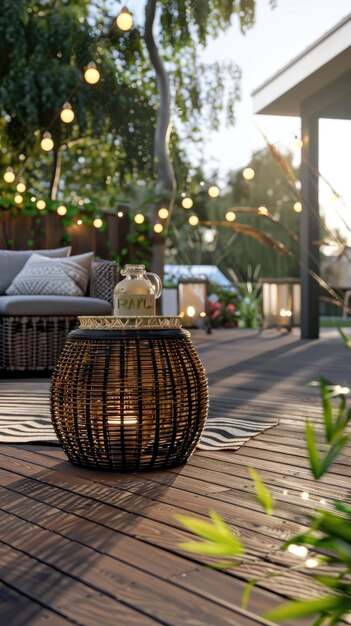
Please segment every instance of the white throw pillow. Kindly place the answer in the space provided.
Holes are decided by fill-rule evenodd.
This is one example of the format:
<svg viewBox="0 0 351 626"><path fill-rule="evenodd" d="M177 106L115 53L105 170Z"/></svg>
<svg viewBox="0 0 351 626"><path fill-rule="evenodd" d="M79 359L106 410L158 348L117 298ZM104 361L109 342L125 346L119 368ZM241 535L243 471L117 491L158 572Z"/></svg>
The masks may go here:
<svg viewBox="0 0 351 626"><path fill-rule="evenodd" d="M49 258L36 253L32 254L23 268L15 278L10 286L6 291L6 295L37 295L82 296L85 294L90 276L91 268L94 254L93 252L65 258Z"/></svg>

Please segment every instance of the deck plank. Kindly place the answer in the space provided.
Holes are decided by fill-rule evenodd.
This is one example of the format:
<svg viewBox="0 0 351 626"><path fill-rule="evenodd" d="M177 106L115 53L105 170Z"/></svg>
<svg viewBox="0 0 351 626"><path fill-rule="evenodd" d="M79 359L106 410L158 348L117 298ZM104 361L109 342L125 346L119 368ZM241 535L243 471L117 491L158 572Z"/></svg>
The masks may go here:
<svg viewBox="0 0 351 626"><path fill-rule="evenodd" d="M282 335L276 332L232 331L214 332L211 338L200 332L194 334L194 342L209 377L212 415L233 409L245 419L253 414L278 416L280 423L251 440L236 452L196 451L186 466L165 471L121 475L91 471L70 465L60 447L32 445L0 445L0 555L2 563L0 599L10 626L40 626L44 618L49 626L116 624L147 626L165 624L172 626L228 625L251 626L270 624L262 616L267 609L290 597L312 597L320 592L309 571L288 569L297 563L295 557L279 551L281 540L302 528L310 512L324 500L328 503L336 494L350 502L350 482L349 447L340 457L330 473L318 483L312 479L306 459L303 429L307 416L317 424L321 414L317 389L303 387L305 383L321 374L338 384L350 383L349 353L332 333L317 342L301 341L296 334ZM191 537L174 518L176 512L206 517L210 508L216 510L233 526L247 548L247 555L236 569L220 571L205 568L203 557L186 553L177 544ZM257 468L277 501L274 516L266 516L252 497L247 465ZM0 380L0 390L24 393L27 385L39 389L47 380ZM240 608L245 582L253 577L259 578L246 611ZM308 492L309 500L302 500L301 492Z"/></svg>

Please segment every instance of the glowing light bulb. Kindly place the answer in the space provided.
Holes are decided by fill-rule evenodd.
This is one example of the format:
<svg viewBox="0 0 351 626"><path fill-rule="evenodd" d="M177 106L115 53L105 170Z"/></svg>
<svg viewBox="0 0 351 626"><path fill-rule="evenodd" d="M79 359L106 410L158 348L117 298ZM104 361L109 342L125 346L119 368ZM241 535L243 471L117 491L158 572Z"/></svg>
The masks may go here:
<svg viewBox="0 0 351 626"><path fill-rule="evenodd" d="M16 176L12 168L11 167L7 167L3 177L5 181L5 182L10 183L14 182Z"/></svg>
<svg viewBox="0 0 351 626"><path fill-rule="evenodd" d="M60 116L61 120L65 123L71 123L74 119L75 115L71 105L69 102L65 102L61 111Z"/></svg>
<svg viewBox="0 0 351 626"><path fill-rule="evenodd" d="M138 224L140 224L144 223L145 219L145 216L141 213L137 213L134 217L134 221Z"/></svg>
<svg viewBox="0 0 351 626"><path fill-rule="evenodd" d="M67 214L67 209L64 205L60 205L56 210L58 214L58 215L63 216Z"/></svg>
<svg viewBox="0 0 351 626"><path fill-rule="evenodd" d="M46 208L46 202L43 200L39 200L36 202L36 206L38 210L42 210Z"/></svg>
<svg viewBox="0 0 351 626"><path fill-rule="evenodd" d="M123 217L123 212L121 211L120 210L117 214L118 217L121 218Z"/></svg>
<svg viewBox="0 0 351 626"><path fill-rule="evenodd" d="M41 147L44 151L48 152L52 150L54 146L54 141L53 143L52 137L50 132L46 131L43 135L41 142Z"/></svg>
<svg viewBox="0 0 351 626"><path fill-rule="evenodd" d="M260 215L268 215L268 210L266 206L262 205L260 206L259 206L257 210Z"/></svg>
<svg viewBox="0 0 351 626"><path fill-rule="evenodd" d="M196 312L194 306L188 306L186 312L187 316L190 317L194 317Z"/></svg>
<svg viewBox="0 0 351 626"><path fill-rule="evenodd" d="M295 202L293 206L294 211L298 213L300 213L302 210L302 206L301 202Z"/></svg>
<svg viewBox="0 0 351 626"><path fill-rule="evenodd" d="M19 194L16 194L14 197L14 202L17 204L19 204L23 202L23 196Z"/></svg>
<svg viewBox="0 0 351 626"><path fill-rule="evenodd" d="M253 179L255 175L255 172L253 168L249 167L248 167L244 169L242 174L244 179L249 181Z"/></svg>
<svg viewBox="0 0 351 626"><path fill-rule="evenodd" d="M214 185L212 186L210 186L208 190L208 195L213 198L214 198L218 197L220 192L218 186Z"/></svg>
<svg viewBox="0 0 351 626"><path fill-rule="evenodd" d="M90 62L87 67L84 73L84 78L87 83L92 84L96 84L100 79L100 74L94 62Z"/></svg>
<svg viewBox="0 0 351 626"><path fill-rule="evenodd" d="M163 225L159 223L156 223L154 226L154 232L157 233L161 233L163 230Z"/></svg>
<svg viewBox="0 0 351 626"><path fill-rule="evenodd" d="M121 30L125 32L130 30L132 28L133 24L133 18L132 16L126 7L124 7L119 14L116 19L116 23L118 27Z"/></svg>
<svg viewBox="0 0 351 626"><path fill-rule="evenodd" d="M93 226L98 229L99 227L100 229L103 225L103 221L102 219L98 217L93 220Z"/></svg>
<svg viewBox="0 0 351 626"><path fill-rule="evenodd" d="M236 216L235 212L231 211L228 211L225 216L226 220L230 222L231 222L235 221L236 217Z"/></svg>
<svg viewBox="0 0 351 626"><path fill-rule="evenodd" d="M22 193L26 191L26 186L23 182L19 182L16 186L16 190L20 193Z"/></svg>
<svg viewBox="0 0 351 626"><path fill-rule="evenodd" d="M79 226L83 224L82 220L80 219L77 220L77 225Z"/></svg>
<svg viewBox="0 0 351 626"><path fill-rule="evenodd" d="M184 209L188 209L192 208L193 204L193 200L189 197L188 196L184 197L182 201L182 205Z"/></svg>
<svg viewBox="0 0 351 626"><path fill-rule="evenodd" d="M168 215L169 217L169 212L167 208L166 208L163 207L159 209L158 214L161 219L167 219Z"/></svg>
<svg viewBox="0 0 351 626"><path fill-rule="evenodd" d="M200 317L204 318L205 316L206 318L206 312L202 311L204 312L200 312Z"/></svg>
<svg viewBox="0 0 351 626"><path fill-rule="evenodd" d="M319 563L318 559L311 557L305 561L305 566L308 568L314 568L318 566L319 564Z"/></svg>
<svg viewBox="0 0 351 626"><path fill-rule="evenodd" d="M297 136L295 136L293 144L295 148L297 148L301 149L303 146L303 141Z"/></svg>
<svg viewBox="0 0 351 626"><path fill-rule="evenodd" d="M199 223L199 218L195 215L191 215L188 221L190 225L195 226Z"/></svg>

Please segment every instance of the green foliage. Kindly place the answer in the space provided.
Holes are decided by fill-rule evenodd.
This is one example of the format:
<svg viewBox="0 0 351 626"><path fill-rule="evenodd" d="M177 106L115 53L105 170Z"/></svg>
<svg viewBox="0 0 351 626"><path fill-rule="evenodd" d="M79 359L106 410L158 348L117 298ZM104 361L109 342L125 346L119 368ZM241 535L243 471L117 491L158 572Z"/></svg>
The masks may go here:
<svg viewBox="0 0 351 626"><path fill-rule="evenodd" d="M223 521L221 517L212 510L209 514L211 521L209 522L188 516L179 515L175 516L178 521L203 541L193 542L184 542L177 545L183 549L200 554L220 556L240 556L244 553L244 549L240 541L227 524Z"/></svg>
<svg viewBox="0 0 351 626"><path fill-rule="evenodd" d="M261 317L261 286L250 282L243 284L238 284L238 288L240 295L238 306L239 324L240 327L251 328L259 328Z"/></svg>
<svg viewBox="0 0 351 626"><path fill-rule="evenodd" d="M268 612L265 617L270 620L283 621L311 617L315 618L312 626L337 626L351 611L351 506L335 500L332 511L322 509L316 511L311 517L311 524L305 531L293 536L281 546L288 551L290 546L304 546L307 550L307 555L315 556L316 560L329 566L331 572L327 575L313 574L314 579L319 582L324 593L323 597L306 600L289 602ZM306 430L306 440L311 469L316 479L322 477L327 471L350 437L344 432L350 420L350 411L346 407L345 394L347 390L337 385L332 385L321 376L320 381L311 383L320 387L323 412L323 422L325 443L330 446L324 458L320 459L313 425L309 421ZM216 521L214 525L189 517L178 516L185 527L199 537L210 540L211 549L197 550L198 542L189 542L185 544L190 551L206 554L224 554L221 550L225 537L220 531L222 519L212 512L210 517ZM256 470L250 467L249 471L255 487L255 497L269 515L273 509L273 498ZM248 582L243 593L243 606L246 607L253 587L259 581L255 579ZM342 396L335 417L331 403L331 399ZM225 536L235 535L225 524ZM232 554L237 556L236 545L234 550ZM231 555L230 551L224 551L227 556Z"/></svg>
<svg viewBox="0 0 351 626"><path fill-rule="evenodd" d="M255 490L254 493L256 498L263 508L267 514L272 515L273 512L274 502L273 498L268 488L264 484L258 472L253 467L248 467L250 476L253 481Z"/></svg>
<svg viewBox="0 0 351 626"><path fill-rule="evenodd" d="M237 306L238 308L238 298L237 291L229 290L224 289L212 283L209 283L208 288L208 298L206 304L206 313L211 325L213 328L226 327L236 327L238 323Z"/></svg>

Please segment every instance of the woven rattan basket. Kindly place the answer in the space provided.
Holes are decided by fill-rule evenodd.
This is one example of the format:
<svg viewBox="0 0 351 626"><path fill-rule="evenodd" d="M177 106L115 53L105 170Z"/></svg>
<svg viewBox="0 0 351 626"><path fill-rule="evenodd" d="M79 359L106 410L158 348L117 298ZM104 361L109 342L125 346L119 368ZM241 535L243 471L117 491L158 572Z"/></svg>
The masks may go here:
<svg viewBox="0 0 351 626"><path fill-rule="evenodd" d="M71 332L52 377L51 398L52 419L56 433L70 461L76 464L101 470L126 471L166 468L185 463L193 452L202 432L208 412L208 388L205 372L187 331L180 328L179 318L136 318L126 327L124 318L112 318L84 318L80 321L85 327Z"/></svg>

